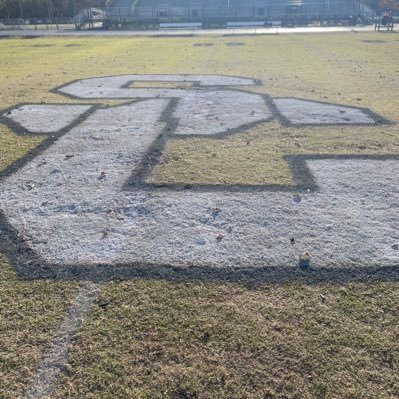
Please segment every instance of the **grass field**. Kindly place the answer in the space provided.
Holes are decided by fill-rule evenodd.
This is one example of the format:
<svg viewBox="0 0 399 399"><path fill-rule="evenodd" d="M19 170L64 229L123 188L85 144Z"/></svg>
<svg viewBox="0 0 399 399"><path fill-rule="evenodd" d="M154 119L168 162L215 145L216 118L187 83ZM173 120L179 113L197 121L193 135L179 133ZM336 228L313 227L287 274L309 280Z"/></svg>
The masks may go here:
<svg viewBox="0 0 399 399"><path fill-rule="evenodd" d="M270 283L266 281L194 281L138 280L104 283L99 296L75 343L68 363L51 398L173 398L177 399L212 398L399 398L399 285L397 281L375 281L311 283L304 278L291 283ZM20 103L72 103L77 102L48 91L56 86L80 78L131 73L236 75L260 79L264 85L247 89L277 97L286 96L369 108L393 124L372 127L284 127L276 122L265 123L227 138L177 139L169 142L162 159L149 180L156 182L203 183L292 184L291 173L282 156L294 154L399 154L399 99L399 38L397 34L347 33L339 34L188 38L48 38L0 40L0 108L5 109ZM34 378L37 366L61 323L66 310L77 294L79 282L19 280L7 259L0 257L0 399L14 399L19 397ZM0 172L41 142L45 137L19 137L0 123ZM206 41L212 46L193 46Z"/></svg>

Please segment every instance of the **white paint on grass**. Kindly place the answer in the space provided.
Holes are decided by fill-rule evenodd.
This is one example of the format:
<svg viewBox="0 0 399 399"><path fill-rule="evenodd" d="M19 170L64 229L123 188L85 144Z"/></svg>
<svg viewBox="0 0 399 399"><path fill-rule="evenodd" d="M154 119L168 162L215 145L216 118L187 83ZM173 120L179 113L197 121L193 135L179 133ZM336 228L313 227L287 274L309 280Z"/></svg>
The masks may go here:
<svg viewBox="0 0 399 399"><path fill-rule="evenodd" d="M263 266L294 266L300 254L309 252L314 265L328 267L376 264L392 264L399 261L397 225L399 221L399 161L394 159L329 159L308 161L308 165L320 188L318 192L302 194L299 202L290 192L222 191L201 192L132 188L130 192L123 187L132 174L141 170L148 150L165 126L161 121L171 100L160 97L114 107L98 109L83 122L58 139L54 144L1 183L0 188L0 206L12 226L23 233L27 244L46 261L54 265L134 264L168 264L185 267L191 265L218 267ZM215 134L244 126L250 121L262 120L271 114L262 106L258 95L215 88L206 92L209 98L199 90L183 90L184 96L178 100L174 116L180 119L175 134ZM121 77L113 90L132 90L118 88L127 77ZM155 89L143 89L150 93Z"/></svg>
<svg viewBox="0 0 399 399"><path fill-rule="evenodd" d="M10 210L17 205L21 212L20 216L25 219L32 207L36 208L44 218L50 208L64 209L73 212L82 206L93 205L93 200L103 204L113 200L115 195L121 188L131 173L135 172L145 153L164 128L164 123L157 122L169 101L164 99L146 100L121 106L99 109L78 126L55 142L52 146L8 179L0 196L8 204L14 203L11 207L4 205ZM33 229L40 229L41 223L34 222ZM90 218L90 211L86 216Z"/></svg>
<svg viewBox="0 0 399 399"><path fill-rule="evenodd" d="M15 108L5 115L5 117L12 121L17 123L31 133L54 133L66 127L72 123L91 108L91 105L80 105L54 104L50 105L44 104L27 104Z"/></svg>
<svg viewBox="0 0 399 399"><path fill-rule="evenodd" d="M181 135L209 135L223 133L228 130L237 128L243 125L254 123L271 118L272 114L261 95L230 90L215 91L209 92L188 91L185 96L179 100L174 116L180 120L174 133Z"/></svg>
<svg viewBox="0 0 399 399"><path fill-rule="evenodd" d="M397 223L399 219L398 210L399 160L312 160L308 164L320 187L320 192L304 194L300 203L294 201L291 192L212 192L123 190L123 185L136 168L154 138L161 132L162 124L157 122L168 101L161 98L97 111L79 126L61 138L39 156L7 179L2 185L0 204L13 226L24 233L29 246L51 264L145 263L223 267L281 265L294 265L300 252L309 252L315 264L321 266L347 265L354 263L390 263L399 261L399 253L392 247L398 242ZM216 216L211 215L214 208L220 208L221 212ZM224 237L220 242L215 238L222 233ZM295 237L295 247L290 242L290 237Z"/></svg>
<svg viewBox="0 0 399 399"><path fill-rule="evenodd" d="M222 133L241 126L269 119L272 114L261 95L231 90L221 89L225 86L232 86L253 85L257 83L252 79L213 75L126 75L120 76L86 79L61 87L60 92L82 98L179 98L173 117L179 118L179 122L174 133L181 135L206 135ZM187 89L165 88L138 88L128 87L134 82L178 82L190 82L200 86Z"/></svg>
<svg viewBox="0 0 399 399"><path fill-rule="evenodd" d="M357 108L328 104L292 98L281 98L273 100L279 112L292 124L298 125L305 124L317 125L330 124L346 124L350 125L357 124L374 124L376 121L363 110Z"/></svg>
<svg viewBox="0 0 399 399"><path fill-rule="evenodd" d="M203 88L209 87L226 86L251 86L257 83L252 79L226 76L212 75L124 75L120 76L116 76L84 79L67 85L57 90L62 93L81 98L152 98L156 97L179 98L183 97L187 95L187 89L159 88L142 88L126 87L135 82L192 82Z"/></svg>
<svg viewBox="0 0 399 399"><path fill-rule="evenodd" d="M316 266L349 265L355 263L390 263L399 261L399 253L392 248L398 241L397 224L399 220L398 207L399 165L398 161L352 161L344 172L339 170L340 161L334 160L312 161L311 168L322 188L320 192L303 195L300 203L294 202L292 194L283 192L239 193L215 192L208 193L174 192L116 192L121 188L114 184L115 195L101 194L101 190L92 192L90 182L95 176L78 179L81 186L67 183L62 197L53 198L54 191L35 192L36 199L24 204L22 210L14 211L10 219L19 228L29 226L30 245L50 263L62 264L130 263L137 262L186 266L191 265L221 267L282 265L294 265L299 254L309 251ZM216 218L212 216L214 207L222 210ZM354 176L359 179L355 189L351 189ZM225 237L219 242L216 238L221 232ZM295 237L296 246L290 244L290 237ZM67 181L71 182L73 177L66 175ZM40 207L41 200L49 204ZM385 191L393 194L384 196Z"/></svg>
<svg viewBox="0 0 399 399"><path fill-rule="evenodd" d="M78 294L61 325L59 330L48 351L45 355L38 369L35 379L28 388L22 399L51 399L59 376L65 366L68 358L68 354L73 344L73 341L77 334L99 292L100 286L90 282L86 282L80 288Z"/></svg>

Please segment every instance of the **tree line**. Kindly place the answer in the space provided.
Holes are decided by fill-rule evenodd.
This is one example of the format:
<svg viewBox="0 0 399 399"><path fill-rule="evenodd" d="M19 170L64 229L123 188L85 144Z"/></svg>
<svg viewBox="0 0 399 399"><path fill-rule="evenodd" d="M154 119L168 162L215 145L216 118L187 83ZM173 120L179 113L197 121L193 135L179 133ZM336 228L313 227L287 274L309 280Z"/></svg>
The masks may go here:
<svg viewBox="0 0 399 399"><path fill-rule="evenodd" d="M364 0L364 2L370 6L372 8L376 10L385 10L390 11L399 10L399 0Z"/></svg>
<svg viewBox="0 0 399 399"><path fill-rule="evenodd" d="M106 0L0 0L0 18L21 18L22 15L24 19L37 18L62 18L74 16L74 10L78 11L84 8L91 7L104 7Z"/></svg>

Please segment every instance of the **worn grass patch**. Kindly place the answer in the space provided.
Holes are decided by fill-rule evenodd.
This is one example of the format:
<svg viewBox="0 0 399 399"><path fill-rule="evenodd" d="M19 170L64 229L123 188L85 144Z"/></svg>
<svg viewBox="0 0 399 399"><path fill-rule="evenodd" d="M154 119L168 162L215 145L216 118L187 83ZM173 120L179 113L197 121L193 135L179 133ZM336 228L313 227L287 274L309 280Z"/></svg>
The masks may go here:
<svg viewBox="0 0 399 399"><path fill-rule="evenodd" d="M95 309L80 336L67 369L60 383L56 398L204 398L393 398L399 395L398 363L399 359L399 300L395 283L309 286L299 283L278 286L266 285L251 287L234 284L190 283L177 283L158 281L133 281L108 284L104 287Z"/></svg>
<svg viewBox="0 0 399 399"><path fill-rule="evenodd" d="M34 379L36 369L44 352L49 346L61 323L67 308L76 293L77 282L23 281L17 279L11 267L1 255L0 257L0 399L14 399L20 396L28 383Z"/></svg>
<svg viewBox="0 0 399 399"><path fill-rule="evenodd" d="M53 398L391 398L399 397L399 292L397 283L308 285L304 283L277 285L199 282L138 281L106 283L96 306L82 331ZM384 35L385 43L374 47L362 41L376 39L374 33L321 35L285 35L269 37L240 37L245 46L225 46L232 38L214 37L210 47L192 46L202 38L39 38L28 41L21 39L0 40L0 105L3 109L25 102L73 103L77 101L51 93L50 89L72 80L90 77L131 73L208 73L236 75L262 79L264 86L250 89L275 96L291 96L370 108L385 118L398 122L398 42L395 35ZM398 126L321 128L285 128L272 121L224 139L177 139L170 142L162 160L152 177L153 181L261 184L267 183L292 184L292 176L282 157L289 153L398 153ZM77 291L77 282L19 281L7 260L0 258L0 398L14 399L19 397L30 380ZM45 136L19 137L0 123L0 171L6 168L41 142Z"/></svg>

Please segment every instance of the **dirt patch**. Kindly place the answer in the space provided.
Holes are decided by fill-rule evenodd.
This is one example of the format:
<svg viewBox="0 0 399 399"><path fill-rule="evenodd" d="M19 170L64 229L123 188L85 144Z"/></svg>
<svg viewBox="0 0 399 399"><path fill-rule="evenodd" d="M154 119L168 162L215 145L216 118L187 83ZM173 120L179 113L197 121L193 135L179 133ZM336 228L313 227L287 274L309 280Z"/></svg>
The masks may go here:
<svg viewBox="0 0 399 399"><path fill-rule="evenodd" d="M78 47L83 46L82 44L72 43L73 44L67 44L63 46L65 47Z"/></svg>
<svg viewBox="0 0 399 399"><path fill-rule="evenodd" d="M40 37L42 37L38 35L38 36L25 35L27 36L21 36L21 39L36 39Z"/></svg>
<svg viewBox="0 0 399 399"><path fill-rule="evenodd" d="M246 44L242 42L229 42L225 44L228 46L245 46Z"/></svg>
<svg viewBox="0 0 399 399"><path fill-rule="evenodd" d="M24 47L38 48L42 48L55 46L55 44L38 44L34 45L28 45Z"/></svg>
<svg viewBox="0 0 399 399"><path fill-rule="evenodd" d="M366 43L375 44L379 44L386 43L386 41L382 40L362 40L362 42Z"/></svg>

